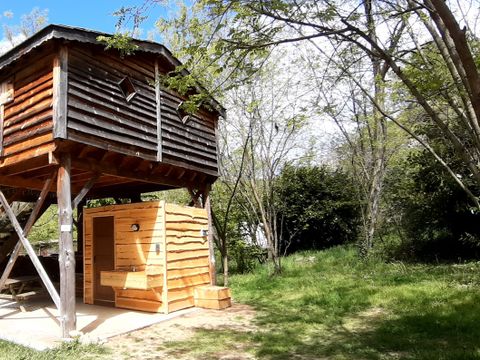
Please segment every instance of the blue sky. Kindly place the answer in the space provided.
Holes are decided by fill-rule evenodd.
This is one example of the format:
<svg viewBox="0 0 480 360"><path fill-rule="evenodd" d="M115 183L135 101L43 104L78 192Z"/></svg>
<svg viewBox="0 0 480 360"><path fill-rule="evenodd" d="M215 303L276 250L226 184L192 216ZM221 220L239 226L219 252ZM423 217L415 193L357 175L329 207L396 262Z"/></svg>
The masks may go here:
<svg viewBox="0 0 480 360"><path fill-rule="evenodd" d="M5 24L13 26L20 23L22 14L30 13L33 8L37 7L42 10L48 8L48 17L49 23L61 24L82 27L105 32L113 32L115 29L116 18L111 14L122 6L141 6L145 0L95 0L97 1L89 0L45 0L41 1L31 0L17 0L15 1L0 1L0 26ZM147 33L154 28L155 20L164 14L164 9L157 5L149 8L147 11L148 19L142 26L142 37L147 37ZM9 18L5 16L5 12L9 12L13 13L13 17ZM3 32L0 37L3 38Z"/></svg>

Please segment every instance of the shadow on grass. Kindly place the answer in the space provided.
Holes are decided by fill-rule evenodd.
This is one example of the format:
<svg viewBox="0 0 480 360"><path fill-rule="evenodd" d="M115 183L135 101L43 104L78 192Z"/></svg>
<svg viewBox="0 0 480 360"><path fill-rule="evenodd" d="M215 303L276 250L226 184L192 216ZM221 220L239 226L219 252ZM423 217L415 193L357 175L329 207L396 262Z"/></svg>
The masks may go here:
<svg viewBox="0 0 480 360"><path fill-rule="evenodd" d="M256 334L253 338L256 344L256 354L261 358L280 360L295 357L307 359L327 358L340 359L480 359L480 294L460 294L448 298L448 303L423 312L418 308L408 309L399 313L368 317L361 317L361 326L352 328L332 324L322 328L323 319L318 318L318 329L305 329L298 323L288 327L270 327L266 331ZM280 314L278 318L288 322L291 317Z"/></svg>

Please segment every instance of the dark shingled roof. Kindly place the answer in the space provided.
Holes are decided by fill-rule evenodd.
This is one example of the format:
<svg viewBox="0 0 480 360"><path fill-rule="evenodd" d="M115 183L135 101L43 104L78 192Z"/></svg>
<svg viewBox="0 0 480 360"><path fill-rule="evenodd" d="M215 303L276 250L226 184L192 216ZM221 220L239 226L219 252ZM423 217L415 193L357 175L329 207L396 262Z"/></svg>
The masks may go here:
<svg viewBox="0 0 480 360"><path fill-rule="evenodd" d="M51 24L41 30L4 54L0 56L0 70L11 64L35 48L52 39L62 39L70 41L75 41L105 46L105 45L97 40L97 36L112 36L112 34L104 33L83 28L67 26L63 25ZM141 52L151 53L162 56L166 61L175 67L181 65L181 62L163 45L155 42L142 40L132 39L133 43L138 46L136 53ZM211 106L218 111L220 115L225 116L225 110L215 99L211 98Z"/></svg>

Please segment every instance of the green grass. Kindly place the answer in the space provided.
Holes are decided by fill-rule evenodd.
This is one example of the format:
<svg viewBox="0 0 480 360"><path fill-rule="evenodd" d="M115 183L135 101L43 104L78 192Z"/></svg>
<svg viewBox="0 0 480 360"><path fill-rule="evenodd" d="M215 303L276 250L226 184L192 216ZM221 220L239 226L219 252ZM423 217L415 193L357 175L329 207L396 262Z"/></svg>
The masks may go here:
<svg viewBox="0 0 480 360"><path fill-rule="evenodd" d="M0 340L0 359L11 360L53 360L51 359L60 360L92 360L100 358L107 354L107 350L104 348L97 345L80 345L78 342L64 343L58 348L52 350L40 351L36 351L32 349L11 343L6 341Z"/></svg>
<svg viewBox="0 0 480 360"><path fill-rule="evenodd" d="M354 250L339 247L325 251L297 254L283 260L284 271L281 276L271 277L268 267L260 267L252 274L232 276L231 285L235 301L252 305L258 312L254 321L257 329L250 331L231 329L200 329L188 340L159 344L159 349L167 353L170 358L188 357L197 359L219 359L226 354L246 354L252 357L268 359L480 359L480 261L457 265L417 265L376 261L363 262L357 258ZM67 345L57 350L45 353L36 352L0 341L0 358L17 359L71 359L100 358L109 354L102 354L102 348Z"/></svg>
<svg viewBox="0 0 480 360"><path fill-rule="evenodd" d="M187 341L168 344L173 354L189 352L196 357L213 358L218 354L235 346L259 358L272 359L315 359L319 358L350 359L480 359L480 263L471 263L459 265L410 265L399 263L386 264L379 261L360 262L353 250L338 247L327 251L297 254L284 260L282 276L271 277L269 269L262 267L253 274L232 276L231 286L236 301L252 305L259 311L256 320L259 330L251 333L233 331L203 330Z"/></svg>

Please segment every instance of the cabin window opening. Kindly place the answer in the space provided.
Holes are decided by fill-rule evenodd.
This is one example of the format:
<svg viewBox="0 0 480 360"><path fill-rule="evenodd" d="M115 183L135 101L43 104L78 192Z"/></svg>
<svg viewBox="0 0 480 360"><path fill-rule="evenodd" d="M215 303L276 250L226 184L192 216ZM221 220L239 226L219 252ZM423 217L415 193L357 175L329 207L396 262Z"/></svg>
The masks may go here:
<svg viewBox="0 0 480 360"><path fill-rule="evenodd" d="M190 114L187 113L183 107L184 101L180 102L176 109L176 111L181 120L183 124L187 124L190 120Z"/></svg>
<svg viewBox="0 0 480 360"><path fill-rule="evenodd" d="M131 101L136 94L137 92L135 87L129 77L127 77L129 76L125 77L119 82L119 86L123 94L128 102Z"/></svg>
<svg viewBox="0 0 480 360"><path fill-rule="evenodd" d="M0 105L4 105L14 100L14 93L13 78L10 78L0 83Z"/></svg>

